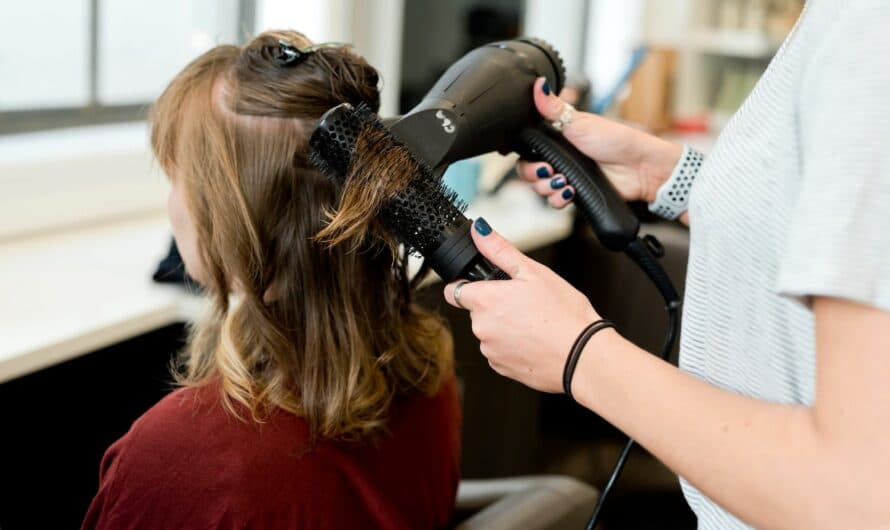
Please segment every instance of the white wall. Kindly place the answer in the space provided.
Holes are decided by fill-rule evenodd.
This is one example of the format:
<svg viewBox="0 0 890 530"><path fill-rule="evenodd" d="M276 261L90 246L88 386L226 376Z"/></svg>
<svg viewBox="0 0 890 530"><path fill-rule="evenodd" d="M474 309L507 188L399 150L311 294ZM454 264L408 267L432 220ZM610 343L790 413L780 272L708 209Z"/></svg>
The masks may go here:
<svg viewBox="0 0 890 530"><path fill-rule="evenodd" d="M645 4L644 29L644 36L647 43L653 45L678 49L682 49L688 44L690 27L689 23L692 4L690 0L647 0Z"/></svg>
<svg viewBox="0 0 890 530"><path fill-rule="evenodd" d="M142 0L99 0L98 41L98 101L107 105L144 103L155 99L176 73L197 56L216 45L237 42L237 26L238 6L236 0L153 0L149 2Z"/></svg>
<svg viewBox="0 0 890 530"><path fill-rule="evenodd" d="M67 106L79 106L87 103L89 96L89 0L44 0L24 2L4 2L0 11L0 111Z"/></svg>
<svg viewBox="0 0 890 530"><path fill-rule="evenodd" d="M591 0L587 23L587 41L584 68L591 80L595 94L600 96L610 89L626 69L634 49L644 42L644 17L646 0Z"/></svg>
<svg viewBox="0 0 890 530"><path fill-rule="evenodd" d="M256 4L256 32L272 29L293 29L299 31L315 42L336 41L351 41L351 16L353 0L258 0Z"/></svg>
<svg viewBox="0 0 890 530"><path fill-rule="evenodd" d="M78 128L0 137L0 241L37 232L44 232L164 211L168 183L152 159L148 144L146 123L135 123Z"/></svg>
<svg viewBox="0 0 890 530"><path fill-rule="evenodd" d="M167 183L152 161L145 122L123 124L84 127L0 136L0 240L164 211ZM171 78L188 62L213 45L237 40L238 1L232 0L98 0L97 97L99 104L146 104L156 98ZM56 107L79 107L89 104L90 0L34 0L4 5L0 21L0 110L31 110Z"/></svg>
<svg viewBox="0 0 890 530"><path fill-rule="evenodd" d="M381 115L389 115L397 112L400 77L401 43L404 0L289 0L258 0L255 31L288 28L302 32L315 42L337 41L353 43L357 51L379 70L383 82L381 98Z"/></svg>
<svg viewBox="0 0 890 530"><path fill-rule="evenodd" d="M0 136L0 241L36 233L164 211L167 183L151 158L146 123L132 123ZM237 40L236 0L160 0L154 3L137 0L101 0L100 40L110 47L100 50L99 96L105 104L152 101L173 75L195 56L215 44ZM303 31L313 40L354 42L358 51L380 70L383 81L382 114L396 113L398 98L403 0L381 0L369 3L362 0L262 0L258 3L257 28L246 28L248 34L258 29L290 27ZM57 101L44 98L40 90L76 82L78 78L65 69L69 64L62 61L51 70L58 77L51 80L24 78L20 93L27 95L30 87L34 101L53 104L82 104L80 91ZM51 39L38 41L32 49L47 57L56 58L57 43ZM12 75L4 75L0 90L0 111L9 92ZM41 0L40 7L62 2L74 9L86 0ZM41 20L41 11L30 8L32 22ZM7 18L0 18L0 29L14 27ZM0 60L6 57L7 48L0 49ZM0 73L10 64L0 62Z"/></svg>
<svg viewBox="0 0 890 530"><path fill-rule="evenodd" d="M586 17L589 0L526 0L526 6L523 18L523 34L544 39L554 46L563 59L568 76L581 74L584 66L585 46L585 31Z"/></svg>
<svg viewBox="0 0 890 530"><path fill-rule="evenodd" d="M380 115L385 116L398 114L399 93L401 82L402 31L404 16L404 0L355 0L355 8L353 14L353 40L357 50L379 71L382 81L381 104Z"/></svg>

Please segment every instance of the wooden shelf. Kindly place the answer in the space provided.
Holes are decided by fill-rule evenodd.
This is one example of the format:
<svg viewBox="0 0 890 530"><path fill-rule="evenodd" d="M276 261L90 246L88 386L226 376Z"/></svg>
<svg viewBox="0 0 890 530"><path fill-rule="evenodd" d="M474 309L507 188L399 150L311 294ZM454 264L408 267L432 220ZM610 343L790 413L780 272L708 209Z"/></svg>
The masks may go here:
<svg viewBox="0 0 890 530"><path fill-rule="evenodd" d="M795 20L804 0L664 0L664 2L649 2L645 42L654 46L670 47L680 51L676 75L674 109L677 117L710 116L713 132L718 132L726 122L726 118L735 112L766 69L769 62L780 49L785 35Z"/></svg>

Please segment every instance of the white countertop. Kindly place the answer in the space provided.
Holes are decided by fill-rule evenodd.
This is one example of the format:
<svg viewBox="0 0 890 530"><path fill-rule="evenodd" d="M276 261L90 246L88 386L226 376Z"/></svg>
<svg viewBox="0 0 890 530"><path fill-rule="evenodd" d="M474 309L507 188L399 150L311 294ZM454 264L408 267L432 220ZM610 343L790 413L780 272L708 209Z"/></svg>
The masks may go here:
<svg viewBox="0 0 890 530"><path fill-rule="evenodd" d="M177 286L156 284L150 278L158 262L167 252L170 240L169 224L163 214L138 219L8 242L0 245L0 383L21 376L170 324L196 318L204 302ZM571 232L572 218L570 212L553 210L545 205L524 185L515 182L507 185L496 197L476 200L467 211L468 217L484 216L492 226L520 248L528 251L565 238Z"/></svg>

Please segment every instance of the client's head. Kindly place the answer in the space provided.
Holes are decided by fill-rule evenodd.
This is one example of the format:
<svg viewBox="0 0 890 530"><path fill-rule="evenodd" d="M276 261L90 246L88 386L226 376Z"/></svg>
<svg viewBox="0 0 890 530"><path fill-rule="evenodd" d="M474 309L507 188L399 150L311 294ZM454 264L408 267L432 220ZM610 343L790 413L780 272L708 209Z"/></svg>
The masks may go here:
<svg viewBox="0 0 890 530"><path fill-rule="evenodd" d="M257 419L276 407L305 417L314 434L324 437L355 437L370 434L384 426L388 407L395 395L413 392L434 393L451 363L450 341L441 321L412 304L404 257L393 243L367 237L332 246L316 238L338 205L335 187L308 164L308 140L321 114L341 102L379 106L378 73L360 57L344 47L322 48L291 65L277 59L290 50L280 42L301 49L311 44L303 35L290 31L265 32L243 47L217 46L188 65L170 84L151 110L151 146L173 184L169 204L175 237L189 273L202 284L214 303L212 315L194 328L178 372L184 384L219 383L225 404L236 414L247 410Z"/></svg>

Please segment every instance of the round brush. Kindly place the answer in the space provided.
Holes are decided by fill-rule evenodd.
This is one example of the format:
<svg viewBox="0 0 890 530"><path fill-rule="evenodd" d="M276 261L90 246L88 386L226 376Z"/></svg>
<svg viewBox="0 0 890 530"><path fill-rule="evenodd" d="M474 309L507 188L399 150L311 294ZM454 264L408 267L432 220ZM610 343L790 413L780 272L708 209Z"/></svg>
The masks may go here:
<svg viewBox="0 0 890 530"><path fill-rule="evenodd" d="M456 201L456 195L432 175L430 168L417 160L409 151L382 123L375 113L363 105L356 107L345 103L331 109L323 115L310 140L311 151L310 162L343 190L371 182L375 189L386 189L389 193L380 206L368 205L372 209L377 209L377 216L388 233L413 252L422 256L436 273L447 283L460 278L471 280L508 279L505 273L487 261L477 250L470 234L471 222L463 213L464 205Z"/></svg>

